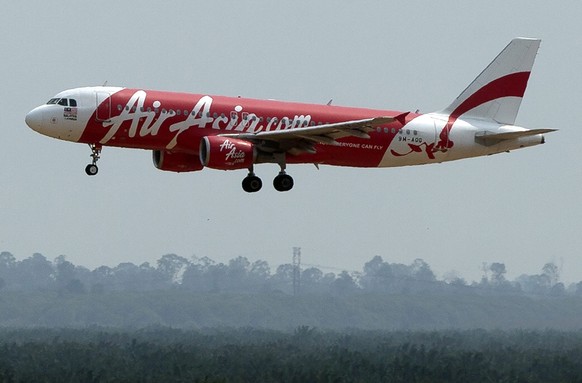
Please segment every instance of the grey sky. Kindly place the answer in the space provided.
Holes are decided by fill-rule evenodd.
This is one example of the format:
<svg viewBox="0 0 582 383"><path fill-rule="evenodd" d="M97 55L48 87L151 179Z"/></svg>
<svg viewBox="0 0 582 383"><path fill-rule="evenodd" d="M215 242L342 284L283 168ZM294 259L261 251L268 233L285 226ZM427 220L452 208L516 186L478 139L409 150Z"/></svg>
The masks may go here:
<svg viewBox="0 0 582 383"><path fill-rule="evenodd" d="M52 259L63 253L74 263L92 268L105 264L153 262L164 254L207 256L221 262L239 255L266 260L273 266L291 261L291 247L301 245L304 263L356 270L376 254L391 262L411 263L416 257L425 259L439 276L453 269L469 280L479 279L482 262L505 262L510 279L522 273L537 274L545 262L553 261L563 266L562 275L565 282L582 281L582 152L575 146L582 141L580 116L582 80L582 2L519 1L455 2L408 1L397 4L382 1L204 2L87 2L61 1L4 2L0 14L1 92L5 107L0 116L0 251L10 251L20 260L37 251ZM223 172L212 170L182 174L167 173L154 169L149 151L104 148L98 177L84 175L90 152L88 146L54 140L31 131L24 123L25 113L64 89L105 83L111 85L319 103L334 99L334 104L400 110L435 111L449 104L514 36L542 37L542 43L516 124L532 128L557 128L561 131L548 135L546 145L495 156L427 166L387 169L356 169L295 165L288 168L296 187L289 193L277 193L270 185L279 168L275 165L259 165L256 170L266 184L258 194L245 194L239 185L246 171Z"/></svg>

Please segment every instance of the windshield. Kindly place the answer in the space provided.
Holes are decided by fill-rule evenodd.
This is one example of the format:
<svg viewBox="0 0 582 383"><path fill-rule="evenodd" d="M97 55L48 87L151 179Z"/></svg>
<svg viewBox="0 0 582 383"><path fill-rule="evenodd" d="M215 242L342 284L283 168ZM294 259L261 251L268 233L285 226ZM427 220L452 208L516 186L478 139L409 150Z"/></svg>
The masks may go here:
<svg viewBox="0 0 582 383"><path fill-rule="evenodd" d="M77 105L77 103L75 99L60 98L52 98L46 103L49 104L57 104L63 106L67 106L76 107Z"/></svg>

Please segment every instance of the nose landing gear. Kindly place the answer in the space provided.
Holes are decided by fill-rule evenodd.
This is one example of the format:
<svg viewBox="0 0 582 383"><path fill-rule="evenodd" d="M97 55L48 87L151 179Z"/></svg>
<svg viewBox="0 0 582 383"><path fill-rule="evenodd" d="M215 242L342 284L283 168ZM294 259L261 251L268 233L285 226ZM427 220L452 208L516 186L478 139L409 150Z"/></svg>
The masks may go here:
<svg viewBox="0 0 582 383"><path fill-rule="evenodd" d="M92 153L90 156L92 159L92 163L87 165L85 169L86 174L90 176L95 176L98 172L97 161L99 160L102 147L101 145L93 144L89 144L89 145L91 149Z"/></svg>

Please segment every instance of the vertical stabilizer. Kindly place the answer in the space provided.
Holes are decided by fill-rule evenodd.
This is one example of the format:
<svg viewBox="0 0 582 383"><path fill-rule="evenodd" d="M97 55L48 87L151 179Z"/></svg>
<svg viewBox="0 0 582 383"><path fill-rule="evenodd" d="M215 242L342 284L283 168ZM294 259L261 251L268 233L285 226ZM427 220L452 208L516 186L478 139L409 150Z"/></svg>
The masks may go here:
<svg viewBox="0 0 582 383"><path fill-rule="evenodd" d="M502 124L513 125L515 121L528 81L529 77L541 40L528 38L515 38L503 50L485 69L447 108L440 112L449 116L454 119L459 117L492 120Z"/></svg>

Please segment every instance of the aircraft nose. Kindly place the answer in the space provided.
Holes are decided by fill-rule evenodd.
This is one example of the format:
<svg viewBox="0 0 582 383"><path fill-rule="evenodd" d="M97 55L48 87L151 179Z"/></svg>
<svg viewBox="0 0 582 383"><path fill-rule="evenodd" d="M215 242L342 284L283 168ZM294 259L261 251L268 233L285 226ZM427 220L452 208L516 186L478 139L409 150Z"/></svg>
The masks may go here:
<svg viewBox="0 0 582 383"><path fill-rule="evenodd" d="M42 114L42 110L39 109L41 108L36 108L26 114L25 120L26 124L32 129L36 131L40 131L42 127L43 118Z"/></svg>

